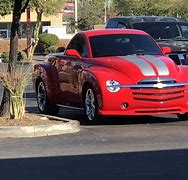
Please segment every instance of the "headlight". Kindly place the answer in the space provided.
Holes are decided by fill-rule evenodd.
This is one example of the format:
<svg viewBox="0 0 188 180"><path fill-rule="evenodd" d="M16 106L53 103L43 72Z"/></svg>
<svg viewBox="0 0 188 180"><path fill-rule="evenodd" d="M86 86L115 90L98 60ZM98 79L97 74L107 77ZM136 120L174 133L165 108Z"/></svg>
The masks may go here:
<svg viewBox="0 0 188 180"><path fill-rule="evenodd" d="M113 92L118 92L120 89L120 83L114 80L110 80L106 81L106 86L108 90L108 91Z"/></svg>

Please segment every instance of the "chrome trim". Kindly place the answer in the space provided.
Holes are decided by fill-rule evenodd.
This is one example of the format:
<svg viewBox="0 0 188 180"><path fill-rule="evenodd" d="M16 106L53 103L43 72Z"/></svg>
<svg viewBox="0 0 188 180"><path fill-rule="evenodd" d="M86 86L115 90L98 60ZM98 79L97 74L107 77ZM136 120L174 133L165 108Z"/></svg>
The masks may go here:
<svg viewBox="0 0 188 180"><path fill-rule="evenodd" d="M172 82L172 81L176 82L176 80L172 78L151 78L149 79L144 79L140 81L139 82L138 84L148 83L152 83L153 81L153 83L166 82Z"/></svg>
<svg viewBox="0 0 188 180"><path fill-rule="evenodd" d="M119 87L124 88L138 89L141 88L155 88L157 89L162 88L160 89L164 88L168 88L179 87L179 88L181 87L188 86L188 83L175 83L171 84L161 84L163 85L158 87L157 84L145 84L131 85L122 85Z"/></svg>
<svg viewBox="0 0 188 180"><path fill-rule="evenodd" d="M170 88L178 88L186 86L188 86L188 83L175 83L171 84L162 84L162 85L160 84L158 88L157 84L145 84L129 85L118 85L108 86L110 87L119 88L117 87L124 88L139 89L143 88L142 89L146 88L144 89L151 88L157 89Z"/></svg>

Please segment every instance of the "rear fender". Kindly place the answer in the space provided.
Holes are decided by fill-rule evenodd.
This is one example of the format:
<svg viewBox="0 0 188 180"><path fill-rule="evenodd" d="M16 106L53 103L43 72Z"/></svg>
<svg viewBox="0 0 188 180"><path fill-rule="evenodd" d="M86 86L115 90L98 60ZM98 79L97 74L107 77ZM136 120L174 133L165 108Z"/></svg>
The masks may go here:
<svg viewBox="0 0 188 180"><path fill-rule="evenodd" d="M45 64L38 64L34 66L33 78L33 82L35 91L36 93L37 84L41 79L45 84L46 90L48 95L48 99L50 102L55 104L59 93L59 88L60 90L58 76L56 69L51 65L47 63L43 63Z"/></svg>

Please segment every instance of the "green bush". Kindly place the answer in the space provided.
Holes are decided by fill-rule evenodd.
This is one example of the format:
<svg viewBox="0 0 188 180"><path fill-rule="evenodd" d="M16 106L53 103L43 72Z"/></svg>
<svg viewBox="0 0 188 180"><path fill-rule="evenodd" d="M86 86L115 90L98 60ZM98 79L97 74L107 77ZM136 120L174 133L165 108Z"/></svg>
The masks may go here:
<svg viewBox="0 0 188 180"><path fill-rule="evenodd" d="M2 62L6 62L5 63L9 61L9 52L2 52L1 55Z"/></svg>
<svg viewBox="0 0 188 180"><path fill-rule="evenodd" d="M57 49L57 46L51 46L47 48L46 47L45 53L47 54L51 53L55 53Z"/></svg>
<svg viewBox="0 0 188 180"><path fill-rule="evenodd" d="M23 51L19 51L17 55L17 60L20 61L26 61L27 59L27 54Z"/></svg>
<svg viewBox="0 0 188 180"><path fill-rule="evenodd" d="M19 61L23 61L27 60L27 56L25 52L23 51L19 51L17 55L17 60ZM4 52L2 53L1 54L1 58L2 62L7 63L9 62L9 52Z"/></svg>
<svg viewBox="0 0 188 180"><path fill-rule="evenodd" d="M38 47L41 51L42 53L46 52L47 48L51 47L52 46L58 46L59 40L59 39L56 35L52 34L48 34L44 33L46 34L40 34L39 37L39 41L38 46L40 47Z"/></svg>

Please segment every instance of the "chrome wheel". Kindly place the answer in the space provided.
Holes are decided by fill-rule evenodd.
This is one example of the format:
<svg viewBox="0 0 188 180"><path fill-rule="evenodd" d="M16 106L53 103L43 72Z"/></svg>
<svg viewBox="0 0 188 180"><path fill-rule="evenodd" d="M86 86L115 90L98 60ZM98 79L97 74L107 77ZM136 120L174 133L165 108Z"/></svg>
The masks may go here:
<svg viewBox="0 0 188 180"><path fill-rule="evenodd" d="M93 89L89 89L86 91L85 102L85 106L86 114L88 118L88 120L92 121L94 119L95 115L96 108L95 105L95 99L94 94L92 90Z"/></svg>
<svg viewBox="0 0 188 180"><path fill-rule="evenodd" d="M38 106L40 111L44 111L46 106L47 99L45 87L43 82L40 82L37 89L37 98Z"/></svg>

